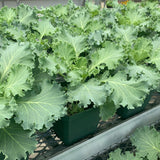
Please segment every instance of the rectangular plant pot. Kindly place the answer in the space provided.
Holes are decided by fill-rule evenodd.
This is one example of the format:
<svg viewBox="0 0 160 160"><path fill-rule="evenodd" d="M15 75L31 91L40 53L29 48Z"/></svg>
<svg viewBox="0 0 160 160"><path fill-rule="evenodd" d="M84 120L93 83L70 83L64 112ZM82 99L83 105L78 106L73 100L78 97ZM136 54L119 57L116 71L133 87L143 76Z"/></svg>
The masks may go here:
<svg viewBox="0 0 160 160"><path fill-rule="evenodd" d="M63 141L66 146L70 145L89 135L94 133L97 129L97 126L100 119L99 116L99 108L93 108L89 109L79 113L77 113L71 116L66 116L59 120L54 124L54 130L57 136Z"/></svg>
<svg viewBox="0 0 160 160"><path fill-rule="evenodd" d="M136 114L141 112L144 111L145 108L150 100L153 93L153 92L152 90L148 96L147 94L146 100L145 98L144 102L141 107L138 107L134 109L129 109L126 107L122 107L118 108L116 113L122 118L120 119L124 119L123 120L135 115Z"/></svg>

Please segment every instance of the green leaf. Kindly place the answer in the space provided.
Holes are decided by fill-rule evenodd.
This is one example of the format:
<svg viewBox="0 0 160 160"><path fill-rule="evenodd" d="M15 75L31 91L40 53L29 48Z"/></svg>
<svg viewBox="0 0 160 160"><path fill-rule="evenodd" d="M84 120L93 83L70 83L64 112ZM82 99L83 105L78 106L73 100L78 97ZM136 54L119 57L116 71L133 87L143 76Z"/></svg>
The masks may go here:
<svg viewBox="0 0 160 160"><path fill-rule="evenodd" d="M7 21L8 23L13 21L16 17L16 13L14 9L12 8L5 7L1 9L1 11L0 15L3 20L3 21Z"/></svg>
<svg viewBox="0 0 160 160"><path fill-rule="evenodd" d="M155 31L160 32L160 21L158 20L157 19L154 23L155 29Z"/></svg>
<svg viewBox="0 0 160 160"><path fill-rule="evenodd" d="M90 22L90 18L89 14L81 13L77 14L79 15L76 14L74 18L71 19L71 23L77 27L80 28L85 31L86 29L87 24Z"/></svg>
<svg viewBox="0 0 160 160"><path fill-rule="evenodd" d="M153 49L150 55L150 57L149 62L156 65L157 69L160 70L160 62L159 64L160 60L160 39L158 39L152 42L153 46Z"/></svg>
<svg viewBox="0 0 160 160"><path fill-rule="evenodd" d="M141 15L143 14L134 10L134 12L129 12L127 15L127 19L129 19L130 23L131 24L135 25L139 25L141 23L145 21L145 16Z"/></svg>
<svg viewBox="0 0 160 160"><path fill-rule="evenodd" d="M88 1L88 3L87 1L85 5L87 6L87 7L89 11L90 12L94 14L98 14L99 12L99 8L100 10L99 6L93 3Z"/></svg>
<svg viewBox="0 0 160 160"><path fill-rule="evenodd" d="M25 65L31 68L35 67L34 66L34 61L33 63L34 55L33 56L32 51L29 47L28 43L24 43L23 45L19 45L18 43L14 43L7 46L7 48L3 50L1 48L0 53L0 82L2 82L6 77L11 70L11 69L13 66L14 65L19 65L17 64Z"/></svg>
<svg viewBox="0 0 160 160"><path fill-rule="evenodd" d="M50 34L55 32L55 29L51 23L49 19L45 19L43 18L39 20L38 25L39 26L33 28L38 31L40 33L40 37L39 40L41 41L44 36L50 35Z"/></svg>
<svg viewBox="0 0 160 160"><path fill-rule="evenodd" d="M102 33L101 31L97 31L93 32L91 35L90 33L89 40L90 45L96 45L94 44L99 45L103 42Z"/></svg>
<svg viewBox="0 0 160 160"><path fill-rule="evenodd" d="M10 122L10 121L9 119L13 116L14 112L13 105L14 107L14 101L13 99L11 100L4 97L0 97L0 128L3 128L8 126Z"/></svg>
<svg viewBox="0 0 160 160"><path fill-rule="evenodd" d="M17 123L21 123L22 121L22 125L24 129L31 129L33 128L38 129L42 129L44 125L47 128L51 127L54 120L58 120L61 117L65 115L65 108L64 106L66 101L65 96L65 94L61 91L59 86L56 83L52 84L47 83L49 82L44 81L43 82L41 85L41 91L40 93L36 95L26 96L17 100L16 115L15 119Z"/></svg>
<svg viewBox="0 0 160 160"><path fill-rule="evenodd" d="M20 5L18 8L18 14L19 22L23 24L28 25L31 23L35 23L37 20L35 14L36 13L34 13L32 8L26 5Z"/></svg>
<svg viewBox="0 0 160 160"><path fill-rule="evenodd" d="M95 72L98 72L96 71L104 68L104 64L109 68L107 69L112 69L116 68L117 64L118 66L119 61L122 57L123 56L122 51L122 49L117 47L116 46L116 45L110 42L106 42L105 44L105 48L103 48L92 54L90 58L91 62L92 62L89 68L89 74L91 74Z"/></svg>
<svg viewBox="0 0 160 160"><path fill-rule="evenodd" d="M104 23L100 23L100 22L99 18L97 21L97 19L93 19L88 25L87 23L86 30L89 31L91 33L97 31L103 30L105 26L105 24ZM108 32L108 29L107 30Z"/></svg>
<svg viewBox="0 0 160 160"><path fill-rule="evenodd" d="M105 15L106 19L105 17L104 21L107 26L113 25L116 25L116 17L115 17L113 12L110 12L110 10L105 10L105 14L106 13Z"/></svg>
<svg viewBox="0 0 160 160"><path fill-rule="evenodd" d="M115 31L115 38L119 40L122 45L124 45L130 43L134 40L137 39L137 32L135 28L130 26L124 27L126 26L120 26L122 27L117 27Z"/></svg>
<svg viewBox="0 0 160 160"><path fill-rule="evenodd" d="M145 16L141 14L144 13L137 10L136 11L136 7L135 9L129 10L126 12L125 13L125 24L138 26L139 25L145 21Z"/></svg>
<svg viewBox="0 0 160 160"><path fill-rule="evenodd" d="M106 82L106 88L113 91L111 95L111 98L114 102L117 107L119 107L121 104L124 108L126 106L130 109L141 106L145 98L149 91L148 89L148 85L146 81L136 81L133 79L128 80L124 78L125 76L125 74L123 73L118 73L112 77L110 77L105 80L102 81L105 82Z"/></svg>
<svg viewBox="0 0 160 160"><path fill-rule="evenodd" d="M126 6L127 8L127 12L129 10L133 10L134 12L134 9L139 9L140 8L139 3L134 3L133 1L129 1Z"/></svg>
<svg viewBox="0 0 160 160"><path fill-rule="evenodd" d="M150 129L149 127L142 127L144 128L137 129L133 136L131 136L131 140L133 144L134 145L136 146L138 154L139 154L139 156L143 157L148 156L146 157L150 160L157 160L160 155L160 133L155 130L154 128Z"/></svg>
<svg viewBox="0 0 160 160"><path fill-rule="evenodd" d="M150 67L142 65L131 65L133 66L128 66L127 69L127 71L131 77L135 77L135 79L138 79L139 78L144 81L147 81L150 86L154 86L155 89L157 87L157 83L159 83L160 79L160 73L157 72L157 71Z"/></svg>
<svg viewBox="0 0 160 160"><path fill-rule="evenodd" d="M13 38L13 39L17 40L21 38L24 38L26 36L25 31L20 28L16 27L18 28L12 26L12 27L6 29L6 33L7 31Z"/></svg>
<svg viewBox="0 0 160 160"><path fill-rule="evenodd" d="M62 60L56 56L52 54L48 55L47 57L47 55L43 55L39 57L39 63L40 63L39 67L42 71L46 72L50 75L53 76L55 74L62 73L62 74L67 72L67 67L65 61L66 60Z"/></svg>
<svg viewBox="0 0 160 160"><path fill-rule="evenodd" d="M84 36L73 36L70 34L66 32L64 33L59 37L58 38L59 41L65 42L69 44L73 47L76 57L77 58L79 57L80 53L84 52L86 49L86 40Z"/></svg>
<svg viewBox="0 0 160 160"><path fill-rule="evenodd" d="M83 81L85 73L85 70L78 68L73 68L72 70L68 72L66 80L66 81L71 83L69 84L72 86L80 85L78 84L81 83Z"/></svg>
<svg viewBox="0 0 160 160"><path fill-rule="evenodd" d="M76 69L81 68L82 71L86 70L84 71L86 72L87 71L86 68L87 70L88 65L88 61L87 57L80 57L80 59L79 57L77 61L76 61L74 66L78 68ZM82 68L83 68L83 69L82 70Z"/></svg>
<svg viewBox="0 0 160 160"><path fill-rule="evenodd" d="M50 55L46 56L48 55L45 56L43 55L39 57L39 63L40 63L39 67L42 71L46 72L50 75L52 76L53 74L58 73L58 68L57 70L58 61L57 63L58 59L58 57L57 59L54 55Z"/></svg>
<svg viewBox="0 0 160 160"><path fill-rule="evenodd" d="M68 14L67 6L64 6L60 4L54 7L54 12L58 17L63 16Z"/></svg>
<svg viewBox="0 0 160 160"><path fill-rule="evenodd" d="M70 68L67 74L66 81L71 83L69 84L72 86L80 85L78 84L81 83L86 77L88 73L87 74L88 65L87 67L88 62L86 57L80 57L75 63L74 65L70 66Z"/></svg>
<svg viewBox="0 0 160 160"><path fill-rule="evenodd" d="M31 89L31 85L33 82L32 74L31 70L28 69L27 66L26 66L16 65L18 66L13 66L11 69L11 73L9 75L7 79L7 83L5 85L5 95L10 96L12 94L14 96L18 95L20 96L24 96L24 91L26 91L30 89Z"/></svg>
<svg viewBox="0 0 160 160"><path fill-rule="evenodd" d="M135 62L138 63L145 60L147 58L148 58L152 49L151 41L149 39L143 38L137 38L139 39L135 39L137 40L135 41L133 49L130 50L130 54L131 54Z"/></svg>
<svg viewBox="0 0 160 160"><path fill-rule="evenodd" d="M95 106L99 106L103 104L104 104L105 100L106 102L107 93L104 86L102 84L100 87L100 83L97 80L93 79L90 80L90 81L83 83L78 86L74 87L71 87L68 91L69 100L70 102L79 101L80 105L86 107L92 103L90 102L93 102Z"/></svg>
<svg viewBox="0 0 160 160"><path fill-rule="evenodd" d="M73 47L67 43L59 43L58 46L55 47L54 52L57 56L61 58L66 62L67 66L70 66L73 62L76 57Z"/></svg>
<svg viewBox="0 0 160 160"><path fill-rule="evenodd" d="M132 156L134 155L132 154L128 151L125 152L125 154L122 154L120 149L116 149L115 151L110 153L109 156L110 158L107 160L142 160L142 158L136 156Z"/></svg>
<svg viewBox="0 0 160 160"><path fill-rule="evenodd" d="M36 142L35 138L30 136L31 134L31 132L29 131L25 131L21 126L17 124L12 121L10 125L11 126L9 126L5 128L1 128L0 131L0 151L1 152L6 156L5 159L9 160L13 160L25 158L26 160L27 156L26 152L31 153L33 152L36 147Z"/></svg>
<svg viewBox="0 0 160 160"><path fill-rule="evenodd" d="M109 97L106 102L106 103L103 104L105 105L100 106L100 115L101 119L105 121L106 120L107 120L112 117L113 117L113 116L116 112L116 108L114 102L109 100Z"/></svg>

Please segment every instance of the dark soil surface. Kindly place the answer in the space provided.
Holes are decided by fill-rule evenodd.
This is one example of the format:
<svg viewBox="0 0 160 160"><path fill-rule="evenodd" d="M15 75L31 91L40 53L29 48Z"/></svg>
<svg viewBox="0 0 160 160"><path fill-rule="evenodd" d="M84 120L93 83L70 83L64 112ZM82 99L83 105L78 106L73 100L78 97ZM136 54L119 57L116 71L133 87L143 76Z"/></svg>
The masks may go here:
<svg viewBox="0 0 160 160"><path fill-rule="evenodd" d="M54 132L54 131L52 128L46 132L42 133L38 132L37 135L38 144L36 149L33 154L30 155L28 160L47 160L49 159L58 153L68 148L68 147L64 145L62 141L58 138ZM101 121L99 122L97 132L93 135L91 135L81 141L84 141L93 137L102 132L107 130L108 129L113 127L118 124L124 122L116 115L115 114L112 118L106 121ZM134 147L131 144L130 140L126 140L114 148L111 149L102 154L98 155L91 160L106 160L110 152L119 147L124 151L134 151ZM160 104L160 93L155 92L151 98L146 108L146 110L150 109L157 105L158 104ZM160 131L160 124L156 126ZM79 143L81 142L76 142Z"/></svg>

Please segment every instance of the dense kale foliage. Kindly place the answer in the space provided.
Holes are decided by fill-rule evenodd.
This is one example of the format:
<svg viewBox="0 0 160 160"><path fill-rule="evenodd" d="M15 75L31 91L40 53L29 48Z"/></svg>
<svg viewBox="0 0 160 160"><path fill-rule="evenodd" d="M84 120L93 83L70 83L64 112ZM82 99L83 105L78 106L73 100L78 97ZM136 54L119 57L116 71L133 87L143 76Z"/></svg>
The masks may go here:
<svg viewBox="0 0 160 160"><path fill-rule="evenodd" d="M133 146L135 146L135 150L133 152L127 151L124 153L123 154L120 148L119 150L119 148L109 154L109 160L128 160L132 159L137 160L158 160L160 156L160 133L154 128L146 127L145 125L145 127L137 129L131 136L130 139L132 143Z"/></svg>
<svg viewBox="0 0 160 160"><path fill-rule="evenodd" d="M125 6L117 3L113 3L113 8L109 9L108 8L102 9L91 3L87 3L85 7L81 7L77 6L70 1L66 6L59 5L39 10L28 6L22 5L16 8L11 8L5 7L0 10L0 110L0 132L1 138L0 151L10 160L20 159L26 156L27 150L30 154L36 146L36 140L31 136L36 130L47 129L51 127L54 121L67 114L68 107L71 113L91 106L96 107L100 107L100 114L102 119L106 119L114 114L116 110L120 106L131 108L141 106L147 94L152 90L158 88L160 76L160 65L159 61L160 57L160 43L159 39L160 31L160 20L159 22L160 9L156 3L144 3L138 4L130 2Z"/></svg>

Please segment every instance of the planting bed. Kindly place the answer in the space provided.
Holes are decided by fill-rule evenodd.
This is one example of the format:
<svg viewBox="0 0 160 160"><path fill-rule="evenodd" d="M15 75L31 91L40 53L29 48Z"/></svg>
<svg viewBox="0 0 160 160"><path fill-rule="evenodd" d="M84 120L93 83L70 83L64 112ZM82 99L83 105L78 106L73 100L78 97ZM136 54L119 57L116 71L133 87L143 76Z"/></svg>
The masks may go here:
<svg viewBox="0 0 160 160"><path fill-rule="evenodd" d="M107 121L100 121L98 127L97 132L93 135L91 135L75 144L71 146L65 146L61 140L57 137L52 128L46 132L42 133L37 133L38 137L38 139L37 137L39 144L38 142L37 148L34 152L34 153L29 156L29 160L47 160L51 158L59 153L63 152L63 151L71 148L78 144L83 142L115 126L123 122L116 114L114 117ZM112 148L108 150L104 153L92 158L92 160L104 160L108 157L109 153L110 152L119 147L123 149L123 150L134 149L133 146L131 146L130 140L127 140L118 145L117 143L116 147ZM154 92L153 95L146 108L145 111L150 109L154 107L159 104L160 104L160 94L156 92ZM158 128L158 125L157 126ZM160 125L159 126L160 128Z"/></svg>

